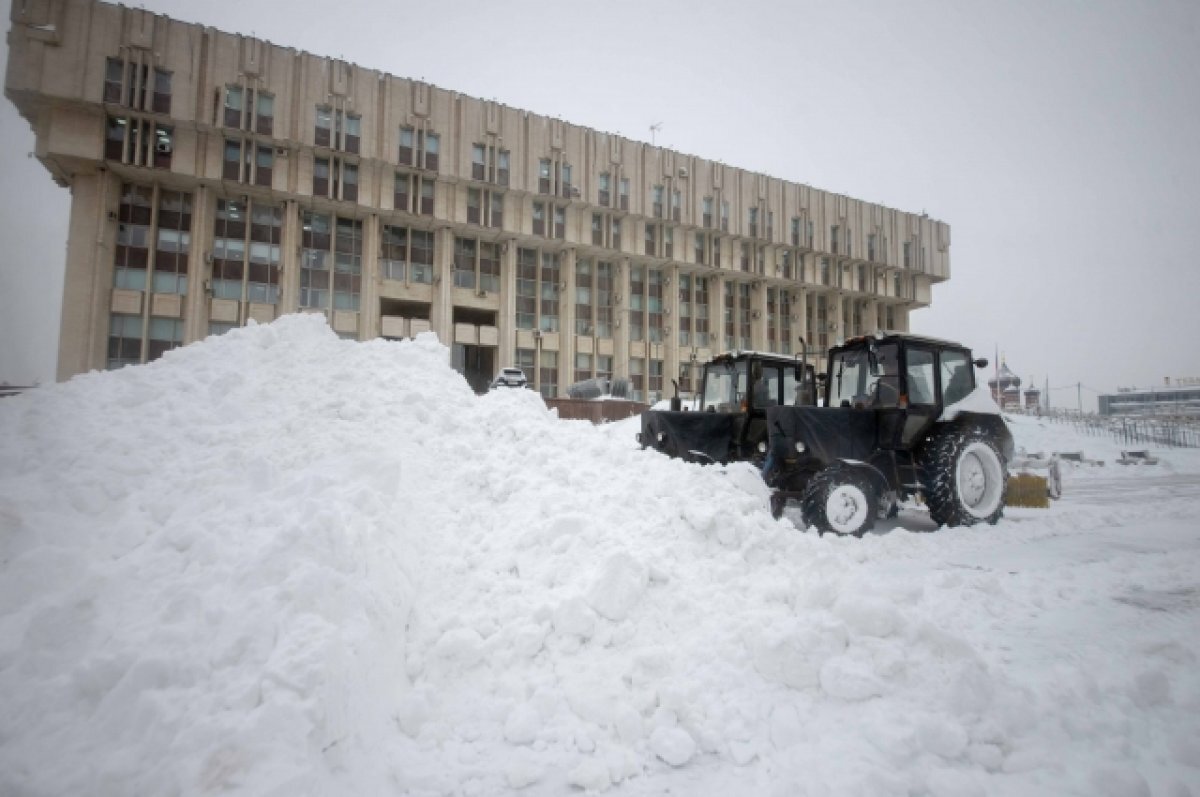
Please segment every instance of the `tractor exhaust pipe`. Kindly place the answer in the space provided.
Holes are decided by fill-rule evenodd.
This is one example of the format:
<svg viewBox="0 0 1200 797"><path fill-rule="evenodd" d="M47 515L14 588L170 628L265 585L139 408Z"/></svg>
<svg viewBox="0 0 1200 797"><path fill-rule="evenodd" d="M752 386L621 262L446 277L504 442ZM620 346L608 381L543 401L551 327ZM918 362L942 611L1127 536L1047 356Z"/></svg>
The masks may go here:
<svg viewBox="0 0 1200 797"><path fill-rule="evenodd" d="M679 385L678 380L674 379L671 380L675 390L675 395L670 400L670 411L676 412L681 411L682 406L681 399L679 395Z"/></svg>

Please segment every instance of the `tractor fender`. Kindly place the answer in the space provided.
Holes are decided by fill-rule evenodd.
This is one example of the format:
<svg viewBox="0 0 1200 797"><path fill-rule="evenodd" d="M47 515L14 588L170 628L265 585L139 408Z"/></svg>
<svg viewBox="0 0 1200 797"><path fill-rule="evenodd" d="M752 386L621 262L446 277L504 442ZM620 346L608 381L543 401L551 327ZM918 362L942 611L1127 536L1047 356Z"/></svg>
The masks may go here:
<svg viewBox="0 0 1200 797"><path fill-rule="evenodd" d="M877 496L882 496L891 489L886 476L876 467L870 463L855 459L841 458L831 463L827 468L842 469L852 469L866 475L877 492Z"/></svg>

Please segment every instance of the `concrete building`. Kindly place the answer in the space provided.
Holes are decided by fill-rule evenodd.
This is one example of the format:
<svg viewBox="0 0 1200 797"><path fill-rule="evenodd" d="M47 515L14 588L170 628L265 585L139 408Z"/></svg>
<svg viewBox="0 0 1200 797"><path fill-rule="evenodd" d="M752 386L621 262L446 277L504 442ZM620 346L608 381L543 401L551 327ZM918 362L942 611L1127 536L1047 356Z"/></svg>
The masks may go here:
<svg viewBox="0 0 1200 797"><path fill-rule="evenodd" d="M337 334L356 339L403 338L430 329L452 348L453 364L479 389L504 365L519 365L546 396L565 395L567 385L593 376L628 377L637 397L654 398L678 375L689 389L691 364L734 347L796 353L800 338L819 351L850 335L884 329L907 330L909 312L930 302L932 284L949 278L950 227L942 222L741 169L355 65L135 9L88 0L25 0L12 6L6 93L36 133L36 156L72 197L57 377L147 361L169 349L242 324L296 311L324 313Z"/></svg>
<svg viewBox="0 0 1200 797"><path fill-rule="evenodd" d="M1120 388L1115 394L1103 394L1098 397L1098 412L1103 416L1148 417L1183 419L1200 419L1200 378L1176 379L1173 385L1168 378L1162 387L1145 389L1131 388Z"/></svg>

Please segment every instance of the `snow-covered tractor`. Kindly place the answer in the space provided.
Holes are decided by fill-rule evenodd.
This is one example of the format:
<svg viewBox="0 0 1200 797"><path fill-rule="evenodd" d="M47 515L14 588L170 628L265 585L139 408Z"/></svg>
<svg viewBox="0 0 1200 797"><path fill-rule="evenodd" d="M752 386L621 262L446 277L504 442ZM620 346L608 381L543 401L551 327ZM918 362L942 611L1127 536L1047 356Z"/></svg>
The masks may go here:
<svg viewBox="0 0 1200 797"><path fill-rule="evenodd" d="M1008 482L1007 463L1013 452L1013 439L987 389L976 384L974 368L986 367L987 359L973 360L970 349L953 342L905 334L883 334L852 339L830 351L827 372L817 378L823 382L824 407L769 407L765 414L770 439L763 475L772 489L772 511L779 518L790 500L799 503L805 525L815 525L819 531L860 536L880 517L895 512L900 501L920 494L936 524L954 526L997 522L1005 506Z"/></svg>
<svg viewBox="0 0 1200 797"><path fill-rule="evenodd" d="M761 467L767 451L767 410L784 404L810 406L815 404L816 390L815 371L804 359L757 352L736 351L719 355L704 365L694 411L684 410L678 396L672 400L671 410L648 410L642 414L640 433L636 436L643 448L649 447L673 457L704 464L750 461Z"/></svg>

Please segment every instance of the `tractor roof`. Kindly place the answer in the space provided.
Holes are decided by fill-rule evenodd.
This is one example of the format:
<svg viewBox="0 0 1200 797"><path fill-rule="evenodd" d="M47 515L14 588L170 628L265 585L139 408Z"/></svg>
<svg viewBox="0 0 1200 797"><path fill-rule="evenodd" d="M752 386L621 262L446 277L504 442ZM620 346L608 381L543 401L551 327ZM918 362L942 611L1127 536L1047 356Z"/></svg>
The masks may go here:
<svg viewBox="0 0 1200 797"><path fill-rule="evenodd" d="M965 349L969 348L958 342L927 336L901 332L887 331L880 331L872 335L866 335L850 338L834 348L851 347L867 340L874 340L878 342L893 340L928 344L936 347Z"/></svg>

